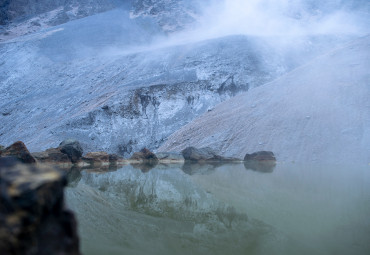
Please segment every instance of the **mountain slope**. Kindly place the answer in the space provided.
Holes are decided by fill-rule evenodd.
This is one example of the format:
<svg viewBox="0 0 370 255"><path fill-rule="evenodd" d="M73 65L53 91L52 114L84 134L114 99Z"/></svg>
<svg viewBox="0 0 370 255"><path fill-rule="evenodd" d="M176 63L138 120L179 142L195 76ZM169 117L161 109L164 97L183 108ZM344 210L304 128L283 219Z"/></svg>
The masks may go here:
<svg viewBox="0 0 370 255"><path fill-rule="evenodd" d="M211 146L221 154L243 157L245 153L261 150L272 150L280 161L290 161L309 162L314 161L336 163L351 162L370 163L370 37L368 36L354 42L343 48L331 52L313 61L266 85L256 88L220 104L214 110L203 115L171 136L158 151L178 151L190 145L195 146Z"/></svg>

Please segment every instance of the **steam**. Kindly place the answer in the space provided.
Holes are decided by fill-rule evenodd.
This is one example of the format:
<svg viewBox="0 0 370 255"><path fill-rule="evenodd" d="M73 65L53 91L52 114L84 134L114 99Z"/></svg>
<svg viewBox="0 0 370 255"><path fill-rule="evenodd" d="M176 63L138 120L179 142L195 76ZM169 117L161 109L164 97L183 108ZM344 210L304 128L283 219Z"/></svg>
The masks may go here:
<svg viewBox="0 0 370 255"><path fill-rule="evenodd" d="M364 1L361 5L361 1L344 1L336 0L332 1L294 0L214 0L203 5L196 29L190 30L176 34L171 39L185 42L208 39L238 34L257 36L287 36L326 35L364 35L369 33L368 23L369 25L369 5Z"/></svg>

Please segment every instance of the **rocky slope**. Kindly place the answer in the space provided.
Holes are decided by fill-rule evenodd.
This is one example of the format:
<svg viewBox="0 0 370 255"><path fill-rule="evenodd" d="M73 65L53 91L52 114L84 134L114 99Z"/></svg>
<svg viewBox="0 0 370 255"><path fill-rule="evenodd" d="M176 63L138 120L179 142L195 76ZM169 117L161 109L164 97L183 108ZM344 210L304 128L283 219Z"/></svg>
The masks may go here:
<svg viewBox="0 0 370 255"><path fill-rule="evenodd" d="M86 151L103 151L128 156L144 147L151 149L158 148L168 136L201 114L210 110L217 104L239 93L263 84L310 60L315 56L341 43L346 39L336 36L318 36L289 38L289 42L278 37L257 37L242 35L235 35L200 41L193 37L185 44L168 40L160 15L170 15L171 19L182 24L182 17L176 14L185 1L173 1L168 5L163 1L143 1L143 6L136 1L134 6L123 6L110 11L72 21L0 43L0 143L7 146L18 140L23 140L31 152L58 146L58 142L70 137L78 139ZM156 15L146 14L151 7L159 9ZM172 39L178 34L173 34Z"/></svg>
<svg viewBox="0 0 370 255"><path fill-rule="evenodd" d="M286 55L276 48L262 39L243 36L235 36L192 44L145 51L129 54L114 50L113 54L106 49L111 46L103 37L92 37L91 43L72 32L77 26L81 29L81 22L86 22L87 26L91 24L88 20L82 20L30 37L25 41L3 44L0 51L3 60L0 72L1 88L1 120L0 135L1 143L7 145L16 140L23 140L32 151L40 151L57 145L59 141L72 136L82 142L86 151L104 151L118 153L126 156L146 146L150 149L157 148L165 138L200 114L212 109L217 104L241 92L262 84L277 77L323 50L321 46L316 48L314 40L303 41L301 45L307 45L306 58L295 58L295 54L301 55L300 46ZM127 40L125 47L131 45L130 36L135 37L141 26L134 31L128 30L124 39L117 37L117 41ZM99 16L119 17L120 12L113 11ZM107 55L89 57L100 48ZM100 29L96 26L98 34L103 31L104 26ZM74 48L77 43L87 46ZM107 38L114 39L107 30ZM146 35L142 32L141 38L145 39Z"/></svg>
<svg viewBox="0 0 370 255"><path fill-rule="evenodd" d="M43 29L65 23L77 19L93 15L99 13L107 11L122 5L131 3L130 0L64 0L5 0L0 5L0 41L8 40L25 34L29 34Z"/></svg>
<svg viewBox="0 0 370 255"><path fill-rule="evenodd" d="M370 163L370 106L369 102L370 94L369 86L370 82L369 72L370 68L370 37L368 36L352 43L343 48L331 52L313 61L266 85L256 88L218 105L214 110L203 115L174 134L169 138L159 151L179 151L190 145L195 146L209 146L224 154L240 157L249 152L264 150L272 150L280 161L288 161L311 162L311 161L336 163L355 162L365 164Z"/></svg>

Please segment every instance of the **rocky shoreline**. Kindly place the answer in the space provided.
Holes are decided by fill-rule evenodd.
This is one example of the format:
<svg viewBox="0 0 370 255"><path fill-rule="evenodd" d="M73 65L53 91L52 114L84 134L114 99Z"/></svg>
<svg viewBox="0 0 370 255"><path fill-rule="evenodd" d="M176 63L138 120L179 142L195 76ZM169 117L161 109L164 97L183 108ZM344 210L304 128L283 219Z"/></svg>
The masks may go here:
<svg viewBox="0 0 370 255"><path fill-rule="evenodd" d="M0 146L0 157L13 157L21 163L30 164L45 164L55 166L62 169L70 169L73 167L79 169L94 169L101 171L115 170L122 166L129 164L146 172L158 165L181 164L186 168L190 165L219 165L231 163L243 163L249 169L265 172L271 172L276 164L276 159L273 153L268 151L261 151L245 155L244 159L225 157L217 154L214 150L209 147L200 148L188 147L180 152L164 152L154 153L146 148L134 153L130 158L126 159L116 154L109 154L103 151L91 152L84 153L83 149L78 141L73 139L66 139L56 148L50 148L44 151L31 153L23 142L18 141L7 147Z"/></svg>

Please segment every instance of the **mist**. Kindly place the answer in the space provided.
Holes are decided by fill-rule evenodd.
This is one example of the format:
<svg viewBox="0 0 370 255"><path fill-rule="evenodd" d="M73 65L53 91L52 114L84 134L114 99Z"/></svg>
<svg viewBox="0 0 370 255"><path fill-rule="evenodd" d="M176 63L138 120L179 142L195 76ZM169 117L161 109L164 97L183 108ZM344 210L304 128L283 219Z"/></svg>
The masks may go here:
<svg viewBox="0 0 370 255"><path fill-rule="evenodd" d="M370 5L365 1L342 1L338 0L332 1L294 0L213 0L202 2L196 24L187 30L172 34L168 37L170 43L184 43L222 37L232 35L241 35L271 37L294 37L327 35L346 36L362 36L369 33L369 15Z"/></svg>

